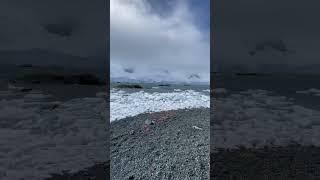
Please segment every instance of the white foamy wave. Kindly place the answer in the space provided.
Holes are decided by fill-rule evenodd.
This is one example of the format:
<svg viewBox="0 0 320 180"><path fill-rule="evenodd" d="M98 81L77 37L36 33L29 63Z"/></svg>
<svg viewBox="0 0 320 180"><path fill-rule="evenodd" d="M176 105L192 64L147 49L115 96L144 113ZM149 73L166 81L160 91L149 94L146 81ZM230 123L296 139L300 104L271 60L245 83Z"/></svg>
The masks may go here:
<svg viewBox="0 0 320 180"><path fill-rule="evenodd" d="M105 129L105 99L98 96L105 95L102 93L97 93L97 97L83 98L73 99L65 102L53 101L48 100L49 95L31 92L20 98L20 93L10 90L8 91L0 91L1 98L0 103L0 142L1 146L0 151L0 179L8 179L12 180L27 179L44 179L50 177L50 174L61 174L63 170L67 170L71 172L77 172L93 165L97 162L104 162L108 160L106 155L105 144L107 135Z"/></svg>
<svg viewBox="0 0 320 180"><path fill-rule="evenodd" d="M240 145L248 147L262 147L266 145L286 146L292 142L295 142L304 145L311 145L320 146L320 111L314 109L310 109L297 104L290 97L272 95L272 92L264 90L248 90L236 94L232 94L228 97L215 100L215 103L219 110L214 112L214 124L213 129L214 135L212 140L217 148L235 148Z"/></svg>
<svg viewBox="0 0 320 180"><path fill-rule="evenodd" d="M149 93L142 91L132 93L128 93L120 90L113 89L111 90L110 105L110 121L121 119L126 117L133 116L143 113L152 112L157 112L171 110L190 108L198 108L203 107L210 108L210 97L202 93L191 90L180 91L176 91L168 93Z"/></svg>

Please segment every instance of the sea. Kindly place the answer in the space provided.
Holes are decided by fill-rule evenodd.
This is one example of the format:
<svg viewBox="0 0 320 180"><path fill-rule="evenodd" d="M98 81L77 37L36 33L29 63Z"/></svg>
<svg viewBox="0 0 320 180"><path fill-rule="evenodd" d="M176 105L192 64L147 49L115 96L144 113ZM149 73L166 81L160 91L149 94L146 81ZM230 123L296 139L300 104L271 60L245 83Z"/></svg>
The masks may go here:
<svg viewBox="0 0 320 180"><path fill-rule="evenodd" d="M219 88L223 88L227 89L231 93L236 93L252 89L266 90L272 93L270 95L279 96L284 96L288 98L292 98L295 103L302 106L313 109L320 110L320 75L271 75L269 76L219 76L215 77L215 87Z"/></svg>
<svg viewBox="0 0 320 180"><path fill-rule="evenodd" d="M143 88L119 88L118 86L125 83L110 83L110 121L113 121L140 114L164 111L181 109L202 108L210 108L210 87L208 83L207 85L201 84L176 84L146 83L137 83Z"/></svg>
<svg viewBox="0 0 320 180"><path fill-rule="evenodd" d="M286 146L292 143L297 143L301 145L309 145L320 146L320 76L312 75L265 75L261 76L251 75L232 75L228 76L219 76L215 77L214 85L216 89L224 89L217 92L215 102L216 111L213 112L213 130L211 128L212 140L217 148L236 148L237 146L254 147L262 147L271 145L280 146Z"/></svg>

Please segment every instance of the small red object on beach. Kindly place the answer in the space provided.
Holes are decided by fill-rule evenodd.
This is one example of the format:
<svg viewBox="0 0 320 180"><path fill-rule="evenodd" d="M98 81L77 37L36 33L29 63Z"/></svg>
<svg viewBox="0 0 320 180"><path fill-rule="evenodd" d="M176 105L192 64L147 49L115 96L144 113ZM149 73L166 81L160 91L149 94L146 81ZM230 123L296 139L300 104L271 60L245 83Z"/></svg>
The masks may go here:
<svg viewBox="0 0 320 180"><path fill-rule="evenodd" d="M144 132L148 132L150 130L149 125L147 125L145 124L143 128L144 128Z"/></svg>

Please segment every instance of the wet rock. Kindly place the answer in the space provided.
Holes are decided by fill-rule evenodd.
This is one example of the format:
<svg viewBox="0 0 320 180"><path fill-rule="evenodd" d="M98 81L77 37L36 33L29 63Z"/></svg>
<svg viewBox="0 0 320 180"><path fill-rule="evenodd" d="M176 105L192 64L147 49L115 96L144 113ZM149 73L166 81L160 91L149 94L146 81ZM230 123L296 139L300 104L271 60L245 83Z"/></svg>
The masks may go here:
<svg viewBox="0 0 320 180"><path fill-rule="evenodd" d="M170 84L159 84L158 86L170 87Z"/></svg>

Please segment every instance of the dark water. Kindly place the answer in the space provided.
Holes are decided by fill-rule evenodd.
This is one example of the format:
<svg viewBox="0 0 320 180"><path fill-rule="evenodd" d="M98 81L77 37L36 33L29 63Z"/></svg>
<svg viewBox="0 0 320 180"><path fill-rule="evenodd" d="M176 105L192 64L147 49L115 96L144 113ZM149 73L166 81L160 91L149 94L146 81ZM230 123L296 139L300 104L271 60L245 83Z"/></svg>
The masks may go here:
<svg viewBox="0 0 320 180"><path fill-rule="evenodd" d="M320 96L315 96L311 94L302 94L296 93L296 91L307 90L311 88L320 89L320 76L312 75L306 76L308 75L299 75L301 76L295 75L277 76L223 76L215 77L215 88L225 88L232 93L236 93L241 91L245 91L249 89L259 89L271 91L273 92L273 95L281 96L285 96L289 98L293 98L295 103L310 108L316 109L320 109Z"/></svg>
<svg viewBox="0 0 320 180"><path fill-rule="evenodd" d="M142 86L144 88L140 89L135 89L127 88L121 89L128 92L135 92L143 90L143 91L151 93L156 92L164 93L168 92L172 92L179 89L180 90L192 90L200 92L202 92L209 95L209 92L203 91L210 89L210 86L208 85L190 84L171 84L163 86L165 84L155 83L131 83L134 84L138 84ZM123 84L128 84L126 83L111 83L110 85L110 89L115 88L117 88L118 85Z"/></svg>
<svg viewBox="0 0 320 180"><path fill-rule="evenodd" d="M44 94L52 95L54 100L62 101L66 101L77 98L91 97L95 97L97 92L102 92L106 91L106 87L102 85L86 85L68 84L46 83L39 84L25 83L15 83L14 85L18 87L22 87L28 89L36 90L40 91ZM8 89L8 80L2 79L0 79L0 91L7 91ZM28 94L28 92L24 92L24 93L17 90L17 98L22 97L26 94ZM7 99L11 99L7 97L0 97L0 101L3 98ZM11 98L15 98L14 96Z"/></svg>

